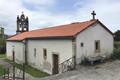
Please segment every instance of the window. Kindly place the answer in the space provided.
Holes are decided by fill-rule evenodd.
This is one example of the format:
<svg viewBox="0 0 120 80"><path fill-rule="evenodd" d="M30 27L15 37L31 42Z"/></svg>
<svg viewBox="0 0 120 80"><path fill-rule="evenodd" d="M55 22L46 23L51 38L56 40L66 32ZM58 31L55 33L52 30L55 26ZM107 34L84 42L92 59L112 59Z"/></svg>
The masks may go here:
<svg viewBox="0 0 120 80"><path fill-rule="evenodd" d="M34 57L36 57L36 48L34 48Z"/></svg>
<svg viewBox="0 0 120 80"><path fill-rule="evenodd" d="M43 56L46 61L47 58L47 49L44 48L43 51Z"/></svg>
<svg viewBox="0 0 120 80"><path fill-rule="evenodd" d="M96 40L95 43L95 52L100 52L100 40Z"/></svg>
<svg viewBox="0 0 120 80"><path fill-rule="evenodd" d="M81 47L84 47L84 45L85 44L81 43Z"/></svg>

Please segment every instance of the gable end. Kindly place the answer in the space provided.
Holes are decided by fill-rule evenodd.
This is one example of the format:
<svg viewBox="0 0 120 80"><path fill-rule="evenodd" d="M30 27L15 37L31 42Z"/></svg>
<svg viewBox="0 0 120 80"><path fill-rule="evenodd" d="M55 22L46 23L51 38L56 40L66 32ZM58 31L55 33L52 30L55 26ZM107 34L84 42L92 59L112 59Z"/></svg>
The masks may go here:
<svg viewBox="0 0 120 80"><path fill-rule="evenodd" d="M97 19L94 23L91 24L87 27L81 31L77 33L74 37L75 37L82 32L93 25L97 23L98 23L107 31L113 36L114 34L102 23Z"/></svg>

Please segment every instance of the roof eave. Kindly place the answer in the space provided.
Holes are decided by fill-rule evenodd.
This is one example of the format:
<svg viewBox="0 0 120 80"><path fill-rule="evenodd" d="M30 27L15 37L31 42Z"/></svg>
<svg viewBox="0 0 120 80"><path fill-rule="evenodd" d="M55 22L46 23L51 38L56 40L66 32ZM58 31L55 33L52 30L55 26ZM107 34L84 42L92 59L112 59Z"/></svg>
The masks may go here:
<svg viewBox="0 0 120 80"><path fill-rule="evenodd" d="M7 40L5 41L14 42L22 42L24 40Z"/></svg>
<svg viewBox="0 0 120 80"><path fill-rule="evenodd" d="M26 39L28 40L37 40L50 39L73 39L73 36L57 36L53 37L32 37Z"/></svg>
<svg viewBox="0 0 120 80"><path fill-rule="evenodd" d="M15 42L13 41L20 42L24 40L41 40L50 39L48 40L53 39L73 39L75 37L71 36L56 36L54 37L32 37L21 40L6 40L8 41Z"/></svg>

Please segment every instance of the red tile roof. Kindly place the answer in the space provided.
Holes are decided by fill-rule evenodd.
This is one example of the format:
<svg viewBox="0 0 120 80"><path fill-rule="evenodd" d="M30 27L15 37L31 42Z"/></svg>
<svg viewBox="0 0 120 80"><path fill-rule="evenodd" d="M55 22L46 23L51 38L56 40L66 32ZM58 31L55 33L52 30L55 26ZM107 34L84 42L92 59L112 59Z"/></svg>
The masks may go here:
<svg viewBox="0 0 120 80"><path fill-rule="evenodd" d="M33 38L31 39L38 38L53 38L60 37L58 38L63 37L73 37L82 31L87 28L91 25L98 21L99 20L89 20L91 21L79 22L80 23L76 22L78 23L73 23L65 25L64 25L53 27L41 29L31 31L22 33L14 36L6 40L13 41L20 41L26 39Z"/></svg>

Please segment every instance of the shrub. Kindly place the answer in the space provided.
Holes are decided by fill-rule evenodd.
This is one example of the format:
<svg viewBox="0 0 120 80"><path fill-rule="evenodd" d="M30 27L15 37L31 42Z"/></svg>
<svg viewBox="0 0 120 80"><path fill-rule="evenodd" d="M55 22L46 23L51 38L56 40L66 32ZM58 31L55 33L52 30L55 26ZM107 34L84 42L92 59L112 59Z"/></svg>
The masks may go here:
<svg viewBox="0 0 120 80"><path fill-rule="evenodd" d="M89 61L87 57L84 57L84 59L82 59L81 64L86 65L90 64L89 63Z"/></svg>
<svg viewBox="0 0 120 80"><path fill-rule="evenodd" d="M111 59L120 59L120 49L114 49L114 51L111 55Z"/></svg>
<svg viewBox="0 0 120 80"><path fill-rule="evenodd" d="M119 41L115 41L114 44L114 48L116 49L120 49L120 42Z"/></svg>

